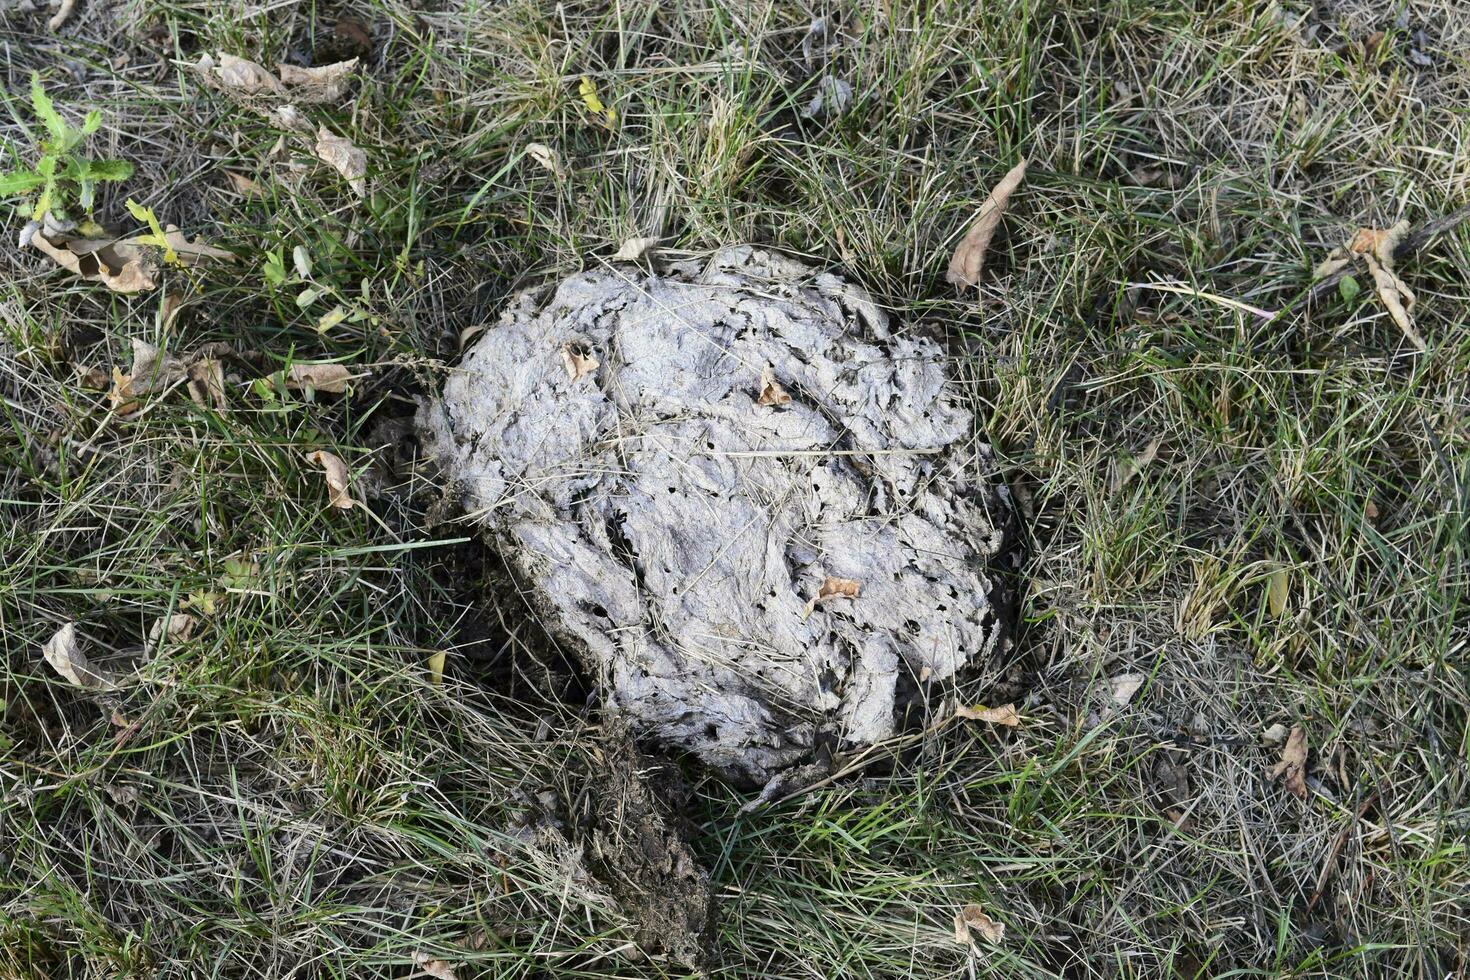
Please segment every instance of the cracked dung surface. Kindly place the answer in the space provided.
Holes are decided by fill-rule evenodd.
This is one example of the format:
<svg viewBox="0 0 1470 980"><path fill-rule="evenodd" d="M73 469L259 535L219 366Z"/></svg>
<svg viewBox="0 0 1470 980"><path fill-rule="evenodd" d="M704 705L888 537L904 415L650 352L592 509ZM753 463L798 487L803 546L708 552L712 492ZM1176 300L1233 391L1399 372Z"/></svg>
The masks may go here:
<svg viewBox="0 0 1470 980"><path fill-rule="evenodd" d="M531 290L515 296L499 323L477 339L421 420L446 474L464 490L466 507L531 584L545 625L579 650L612 706L643 736L689 751L731 776L761 782L834 741L867 744L893 734L917 692L937 692L966 665L986 665L997 651L1000 585L990 568L1008 550L1008 500L935 343L894 335L885 316L859 288L771 252L740 246L651 274L628 264L586 272L559 282L549 296ZM828 576L857 581L860 593L808 606Z"/></svg>

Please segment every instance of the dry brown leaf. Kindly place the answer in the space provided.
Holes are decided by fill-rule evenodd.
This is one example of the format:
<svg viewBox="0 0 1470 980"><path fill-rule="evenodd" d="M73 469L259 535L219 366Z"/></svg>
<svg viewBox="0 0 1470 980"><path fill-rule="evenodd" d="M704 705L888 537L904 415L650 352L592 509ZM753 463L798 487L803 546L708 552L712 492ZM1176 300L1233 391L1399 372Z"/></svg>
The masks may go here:
<svg viewBox="0 0 1470 980"><path fill-rule="evenodd" d="M526 153L541 166L559 179L564 177L565 171L555 150L539 142L527 143Z"/></svg>
<svg viewBox="0 0 1470 980"><path fill-rule="evenodd" d="M279 79L289 90L289 94L297 103L312 104L335 101L346 92L351 76L358 66L359 58L353 58L347 61L316 67L301 67L284 63L278 65Z"/></svg>
<svg viewBox="0 0 1470 980"><path fill-rule="evenodd" d="M776 381L772 367L768 365L762 370L760 392L755 404L760 406L771 407L783 405L791 401L791 395Z"/></svg>
<svg viewBox="0 0 1470 980"><path fill-rule="evenodd" d="M180 264L187 266L201 265L216 260L232 262L236 261L236 256L231 252L211 246L199 239L190 242L175 225L165 225L165 239L172 250L177 254ZM129 239L124 243L136 245L144 244L135 239Z"/></svg>
<svg viewBox="0 0 1470 980"><path fill-rule="evenodd" d="M1287 790L1303 800L1308 796L1308 790L1305 782L1308 746L1305 729L1301 726L1294 726L1291 730L1281 754L1280 760L1272 769L1270 774L1273 779L1278 778L1282 779Z"/></svg>
<svg viewBox="0 0 1470 980"><path fill-rule="evenodd" d="M273 107L266 113L267 118L271 125L280 130L307 133L311 132L311 124L294 104L288 103ZM274 155L284 145L284 136L277 143L270 155Z"/></svg>
<svg viewBox="0 0 1470 980"><path fill-rule="evenodd" d="M1270 746L1281 745L1287 738L1290 732L1285 725L1280 723L1275 723L1262 733L1261 738L1264 744Z"/></svg>
<svg viewBox="0 0 1470 980"><path fill-rule="evenodd" d="M624 241L617 252L612 256L612 261L635 261L641 258L656 248L659 239L655 237L633 237Z"/></svg>
<svg viewBox="0 0 1470 980"><path fill-rule="evenodd" d="M49 31L54 32L60 29L71 16L75 8L77 0L61 0L57 10L48 20L47 27Z"/></svg>
<svg viewBox="0 0 1470 980"><path fill-rule="evenodd" d="M219 360L209 357L204 357L189 366L187 389L191 399L201 408L211 407L220 412L226 411L228 407L226 396L223 366Z"/></svg>
<svg viewBox="0 0 1470 980"><path fill-rule="evenodd" d="M133 361L129 378L132 394L149 394L165 390L185 379L187 370L183 362L152 344L139 338L131 338Z"/></svg>
<svg viewBox="0 0 1470 980"><path fill-rule="evenodd" d="M1136 693L1143 685L1146 679L1146 675L1139 673L1126 673L1115 676L1110 680L1112 701L1120 707L1128 705Z"/></svg>
<svg viewBox="0 0 1470 980"><path fill-rule="evenodd" d="M1023 159L1008 172L989 194L978 215L951 258L946 277L947 281L962 288L978 286L983 269L987 248L999 225L1010 198L1024 177L1027 161Z"/></svg>
<svg viewBox="0 0 1470 980"><path fill-rule="evenodd" d="M154 621L148 632L148 645L155 648L163 641L183 642L191 638L199 622L198 617L185 613L176 613L164 618L160 618Z"/></svg>
<svg viewBox="0 0 1470 980"><path fill-rule="evenodd" d="M1013 703L1009 703L996 707L987 707L982 705L968 706L961 704L956 707L955 716L966 720L979 721L1007 727L1018 727L1021 723L1021 718Z"/></svg>
<svg viewBox="0 0 1470 980"><path fill-rule="evenodd" d="M344 393L348 389L349 383L357 377L351 369L342 364L326 363L296 363L289 368L285 376L285 386L289 389L301 390L312 389L318 392L334 394Z"/></svg>
<svg viewBox="0 0 1470 980"><path fill-rule="evenodd" d="M992 919L979 905L969 904L956 913L954 919L955 941L967 945L972 942L972 929L990 944L998 944L1003 941L1005 933L1005 925Z"/></svg>
<svg viewBox="0 0 1470 980"><path fill-rule="evenodd" d="M337 136L324 127L319 127L315 147L317 157L335 169L349 184L358 197L365 198L367 194L366 174L367 170L367 155L349 139Z"/></svg>
<svg viewBox="0 0 1470 980"><path fill-rule="evenodd" d="M278 78L258 63L226 53L220 53L217 60L206 52L194 67L209 86L233 95L248 96L263 95L282 95L284 90Z"/></svg>
<svg viewBox="0 0 1470 980"><path fill-rule="evenodd" d="M68 623L59 629L42 647L43 657L61 676L75 686L86 689L104 691L116 690L119 685L115 676L92 666L80 649L74 624Z"/></svg>
<svg viewBox="0 0 1470 980"><path fill-rule="evenodd" d="M595 371L600 363L598 359L588 354L583 354L568 343L561 348L561 354L566 371L570 380L575 381Z"/></svg>
<svg viewBox="0 0 1470 980"><path fill-rule="evenodd" d="M314 451L306 456L307 461L320 466L323 470L329 490L329 505L334 508L347 510L362 504L351 496L349 489L350 478L347 466L339 457L332 453L324 451Z"/></svg>
<svg viewBox="0 0 1470 980"><path fill-rule="evenodd" d="M457 974L453 967L445 961L432 957L428 954L420 952L414 954L414 962L423 973L440 980L457 980Z"/></svg>
<svg viewBox="0 0 1470 980"><path fill-rule="evenodd" d="M256 181L242 174L227 170L227 175L235 192L245 197L259 199L266 197L264 188Z"/></svg>
<svg viewBox="0 0 1470 980"><path fill-rule="evenodd" d="M1400 221L1388 229L1359 228L1347 245L1338 247L1314 269L1314 278L1321 279L1341 271L1356 260L1361 262L1372 280L1379 299L1406 337L1421 351L1426 349L1426 344L1414 325L1412 311L1417 298L1394 270L1394 251L1409 233L1411 225L1406 221Z"/></svg>
<svg viewBox="0 0 1470 980"><path fill-rule="evenodd" d="M107 371L99 367L73 363L72 367L76 373L78 383L84 388L95 390L107 390L111 385L110 375Z"/></svg>
<svg viewBox="0 0 1470 980"><path fill-rule="evenodd" d="M142 249L125 242L101 242L82 240L71 240L60 246L55 245L42 234L35 234L30 239L30 245L49 257L58 265L85 280L103 283L109 290L123 294L131 294L154 288L153 266L147 253Z"/></svg>
<svg viewBox="0 0 1470 980"><path fill-rule="evenodd" d="M806 605L803 616L808 618L813 612L818 604L836 598L855 598L860 594L861 586L857 580L828 576L823 581L816 596L810 599Z"/></svg>

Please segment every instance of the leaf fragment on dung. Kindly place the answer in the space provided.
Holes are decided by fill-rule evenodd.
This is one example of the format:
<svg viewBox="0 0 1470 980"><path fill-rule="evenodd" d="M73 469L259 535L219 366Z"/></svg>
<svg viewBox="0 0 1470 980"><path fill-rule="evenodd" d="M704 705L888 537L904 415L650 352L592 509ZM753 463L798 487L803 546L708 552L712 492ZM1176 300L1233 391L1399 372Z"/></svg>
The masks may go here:
<svg viewBox="0 0 1470 980"><path fill-rule="evenodd" d="M561 347L560 351L564 367L570 380L574 382L585 376L594 372L601 362L589 353L583 352L573 345L567 344Z"/></svg>
<svg viewBox="0 0 1470 980"><path fill-rule="evenodd" d="M807 618L814 612L817 605L837 598L856 598L860 594L861 586L857 580L830 576L825 576L816 595L809 599L804 609L803 618Z"/></svg>
<svg viewBox="0 0 1470 980"><path fill-rule="evenodd" d="M762 369L760 390L756 401L757 405L765 407L776 407L791 402L791 395L777 382L771 365L767 365Z"/></svg>

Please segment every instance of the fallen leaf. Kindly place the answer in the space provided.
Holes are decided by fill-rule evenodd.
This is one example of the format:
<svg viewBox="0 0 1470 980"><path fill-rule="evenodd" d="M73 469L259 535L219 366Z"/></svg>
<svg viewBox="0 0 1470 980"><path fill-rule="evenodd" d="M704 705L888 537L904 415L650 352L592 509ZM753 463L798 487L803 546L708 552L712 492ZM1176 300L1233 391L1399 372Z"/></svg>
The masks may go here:
<svg viewBox="0 0 1470 980"><path fill-rule="evenodd" d="M1268 579L1267 600L1268 611L1273 618L1280 618L1286 610L1289 597L1289 588L1290 582L1288 569L1283 567L1273 571Z"/></svg>
<svg viewBox="0 0 1470 980"><path fill-rule="evenodd" d="M54 244L43 234L33 234L28 244L49 257L58 265L85 280L103 283L109 290L123 294L131 294L154 288L153 268L146 251L123 242L104 242L89 240L69 240L61 247Z"/></svg>
<svg viewBox="0 0 1470 980"><path fill-rule="evenodd" d="M358 197L365 198L367 194L366 176L367 168L367 155L349 139L337 136L324 127L319 127L315 147L317 157L335 169L349 184Z"/></svg>
<svg viewBox="0 0 1470 980"><path fill-rule="evenodd" d="M612 256L612 261L635 261L656 248L659 239L655 237L633 237L624 241L617 252Z"/></svg>
<svg viewBox="0 0 1470 980"><path fill-rule="evenodd" d="M432 957L428 954L420 952L414 954L414 962L423 973L440 980L457 980L457 975L453 967L445 961Z"/></svg>
<svg viewBox="0 0 1470 980"><path fill-rule="evenodd" d="M1163 440L1163 436L1156 436L1135 456L1130 455L1123 459L1114 459L1109 485L1113 493L1124 488L1156 458Z"/></svg>
<svg viewBox="0 0 1470 980"><path fill-rule="evenodd" d="M234 262L237 258L234 253L206 244L200 238L190 242L175 225L165 225L164 238L167 246L177 257L179 264L188 267L205 264L211 261L223 261Z"/></svg>
<svg viewBox="0 0 1470 980"><path fill-rule="evenodd" d="M598 94L596 83L589 76L582 76L579 86L579 93L585 106L594 115L601 116L603 123L610 126L616 121L616 111L603 103Z"/></svg>
<svg viewBox="0 0 1470 980"><path fill-rule="evenodd" d="M212 408L223 413L228 407L226 396L223 366L219 360L209 357L203 357L188 367L188 378L187 389L191 399L201 408Z"/></svg>
<svg viewBox="0 0 1470 980"><path fill-rule="evenodd" d="M600 364L599 360L589 354L583 354L568 343L561 348L561 354L566 371L570 380L575 381L595 371Z"/></svg>
<svg viewBox="0 0 1470 980"><path fill-rule="evenodd" d="M135 394L149 394L165 390L184 380L187 374L187 369L182 361L170 354L164 353L159 347L139 338L131 338L133 358L130 377L131 391Z"/></svg>
<svg viewBox="0 0 1470 980"><path fill-rule="evenodd" d="M206 52L194 67L209 86L233 95L252 96L263 94L282 95L284 90L278 78L259 64L227 53L220 53L217 60Z"/></svg>
<svg viewBox="0 0 1470 980"><path fill-rule="evenodd" d="M78 383L84 388L95 390L107 390L110 386L110 373L99 367L73 363L72 367L76 373Z"/></svg>
<svg viewBox="0 0 1470 980"><path fill-rule="evenodd" d="M1006 174L990 193L975 220L952 256L946 276L947 281L963 288L967 286L976 287L979 283L987 248L999 225L1011 196L1020 184L1025 174L1027 161L1023 159Z"/></svg>
<svg viewBox="0 0 1470 980"><path fill-rule="evenodd" d="M346 92L351 75L355 72L359 64L358 57L346 61L315 67L301 67L284 63L278 65L279 79L289 92L294 101L304 104L312 104L335 101Z"/></svg>
<svg viewBox="0 0 1470 980"><path fill-rule="evenodd" d="M756 402L757 406L772 407L788 404L791 400L791 395L776 381L772 367L768 365L762 369L761 380L761 388Z"/></svg>
<svg viewBox="0 0 1470 980"><path fill-rule="evenodd" d="M802 114L809 118L826 117L834 117L842 115L850 105L853 97L852 85L845 80L829 74L819 79L815 94L804 108Z"/></svg>
<svg viewBox="0 0 1470 980"><path fill-rule="evenodd" d="M531 142L526 145L526 154L541 166L559 179L563 178L565 174L562 164L555 150L539 142Z"/></svg>
<svg viewBox="0 0 1470 980"><path fill-rule="evenodd" d="M982 705L968 706L961 704L956 707L955 716L966 720L979 721L1007 727L1018 727L1021 723L1021 718L1014 704L1008 703L998 707L987 707Z"/></svg>
<svg viewBox="0 0 1470 980"><path fill-rule="evenodd" d="M809 617L814 611L818 604L836 598L855 598L860 594L861 585L857 580L828 576L823 581L816 596L810 599L805 607L803 618Z"/></svg>
<svg viewBox="0 0 1470 980"><path fill-rule="evenodd" d="M148 631L148 646L155 647L163 640L182 642L191 638L199 622L198 617L185 613L174 613L167 617L155 620Z"/></svg>
<svg viewBox="0 0 1470 980"><path fill-rule="evenodd" d="M273 107L266 113L267 120L276 128L287 131L309 133L311 129L311 124L294 104L289 103Z"/></svg>
<svg viewBox="0 0 1470 980"><path fill-rule="evenodd" d="M1281 778L1287 790L1303 800L1307 797L1308 791L1305 781L1308 747L1305 729L1300 726L1293 726L1281 754L1280 760L1271 770L1270 774L1273 779Z"/></svg>
<svg viewBox="0 0 1470 980"><path fill-rule="evenodd" d="M245 197L259 199L266 197L264 188L256 181L242 174L231 171L225 171L231 183L235 192Z"/></svg>
<svg viewBox="0 0 1470 980"><path fill-rule="evenodd" d="M432 654L429 658L427 664L429 682L434 685L441 685L446 659L446 651L440 650Z"/></svg>
<svg viewBox="0 0 1470 980"><path fill-rule="evenodd" d="M1337 248L1314 269L1314 278L1321 279L1339 272L1357 260L1368 271L1380 301L1404 334L1420 351L1425 350L1427 345L1414 325L1412 311L1417 298L1394 270L1394 251L1410 231L1410 223L1401 220L1388 229L1360 228L1346 245Z"/></svg>
<svg viewBox="0 0 1470 980"><path fill-rule="evenodd" d="M1286 740L1289 734L1288 728L1283 724L1279 723L1275 723L1262 733L1261 739L1264 744L1270 746L1280 745Z"/></svg>
<svg viewBox="0 0 1470 980"><path fill-rule="evenodd" d="M357 377L350 368L342 364L326 363L295 363L287 371L285 377L285 386L289 389L302 390L311 389L318 392L336 394L343 393L348 390L349 383Z"/></svg>
<svg viewBox="0 0 1470 980"><path fill-rule="evenodd" d="M992 919L979 905L969 904L956 913L954 918L955 938L957 942L969 945L972 941L972 930L991 944L998 944L1003 941L1005 933L1005 925Z"/></svg>
<svg viewBox="0 0 1470 980"><path fill-rule="evenodd" d="M346 464L335 454L319 450L306 455L307 461L317 464L323 469L329 490L329 505L334 508L347 510L362 504L351 496L348 488L350 479Z"/></svg>
<svg viewBox="0 0 1470 980"><path fill-rule="evenodd" d="M192 593L180 603L180 607L196 610L206 617L214 615L222 598L219 594L211 591L197 591Z"/></svg>
<svg viewBox="0 0 1470 980"><path fill-rule="evenodd" d="M91 666L79 647L74 624L68 623L56 632L42 647L43 657L63 678L79 688L103 691L115 690L118 686L115 676Z"/></svg>
<svg viewBox="0 0 1470 980"><path fill-rule="evenodd" d="M1134 696L1146 681L1146 676L1140 673L1125 673L1113 677L1110 682L1112 698L1115 704L1121 707L1129 704Z"/></svg>

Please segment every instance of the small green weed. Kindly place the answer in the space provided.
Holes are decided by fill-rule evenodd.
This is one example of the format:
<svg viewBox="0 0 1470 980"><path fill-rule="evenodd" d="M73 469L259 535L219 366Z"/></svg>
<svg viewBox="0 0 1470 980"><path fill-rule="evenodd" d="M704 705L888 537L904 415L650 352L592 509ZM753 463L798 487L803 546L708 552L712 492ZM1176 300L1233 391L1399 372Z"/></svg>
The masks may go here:
<svg viewBox="0 0 1470 980"><path fill-rule="evenodd" d="M73 202L85 214L90 215L94 203L96 184L105 181L122 181L133 175L133 166L124 160L91 160L76 152L86 139L100 128L102 116L99 110L89 110L80 128L71 127L62 117L41 85L38 75L32 71L30 93L33 112L45 128L46 136L36 141L39 156L33 166L14 169L0 176L0 198L35 198L30 210L31 220L39 220L49 211L55 218L64 219Z"/></svg>

